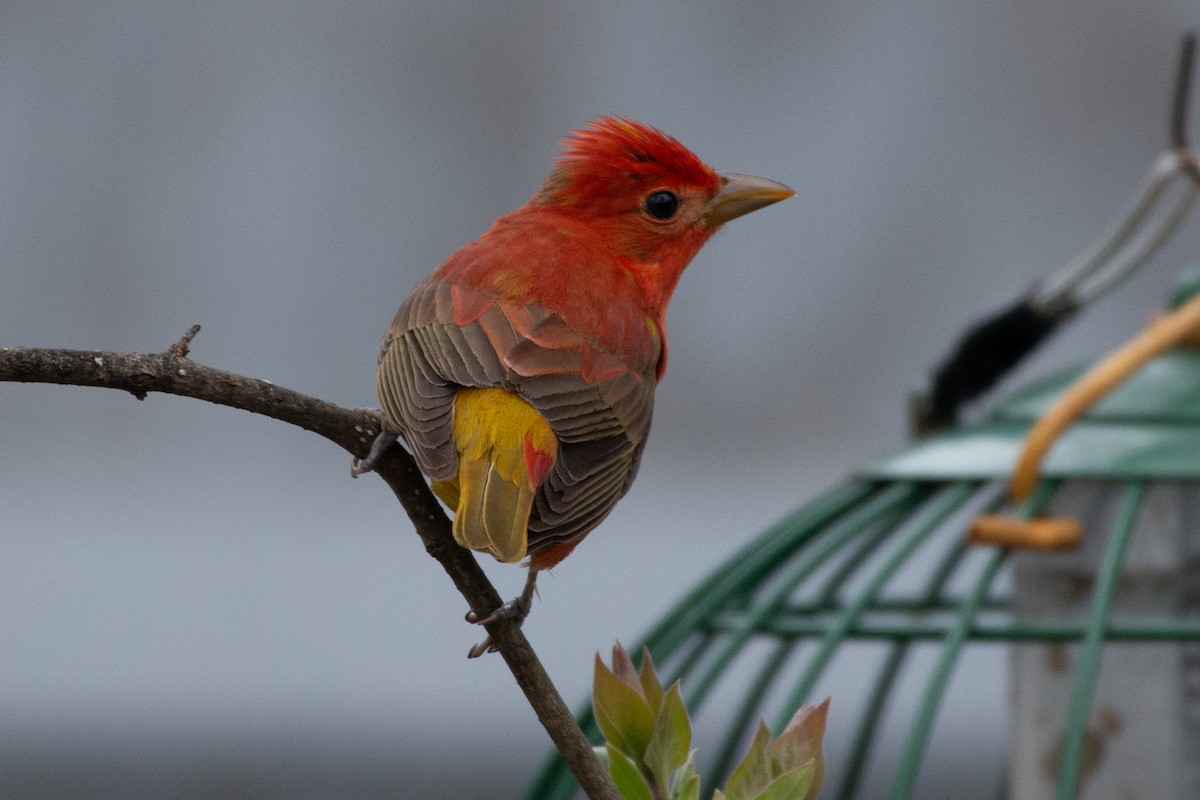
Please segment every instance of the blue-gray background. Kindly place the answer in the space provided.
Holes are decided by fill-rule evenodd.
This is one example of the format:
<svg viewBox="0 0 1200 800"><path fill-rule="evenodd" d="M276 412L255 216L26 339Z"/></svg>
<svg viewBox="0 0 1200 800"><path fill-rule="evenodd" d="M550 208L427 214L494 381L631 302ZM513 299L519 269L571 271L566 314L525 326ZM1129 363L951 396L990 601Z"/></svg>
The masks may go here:
<svg viewBox="0 0 1200 800"><path fill-rule="evenodd" d="M572 703L587 692L593 651L636 637L691 583L786 510L905 441L904 401L961 328L1068 258L1106 224L1165 142L1167 96L1181 32L1200 23L1195 2L561 4L23 3L0 4L0 344L160 351L199 321L195 359L352 406L374 405L372 374L377 339L406 290L457 246L532 193L568 130L603 112L628 115L668 130L717 168L765 175L795 186L800 197L732 224L693 262L670 309L672 355L641 477L616 514L542 585L527 632ZM498 658L463 659L478 634L461 621L463 604L378 480L349 480L347 456L316 437L261 418L180 398L0 384L0 795L40 797L516 797L543 755L547 740ZM1194 220L1149 270L1091 312L1028 366L1025 376L1096 355L1135 329L1158 305L1176 272L1199 257ZM956 755L993 776L1002 765L1001 690L991 706L946 712L964 721ZM505 595L518 590L521 572L487 565Z"/></svg>

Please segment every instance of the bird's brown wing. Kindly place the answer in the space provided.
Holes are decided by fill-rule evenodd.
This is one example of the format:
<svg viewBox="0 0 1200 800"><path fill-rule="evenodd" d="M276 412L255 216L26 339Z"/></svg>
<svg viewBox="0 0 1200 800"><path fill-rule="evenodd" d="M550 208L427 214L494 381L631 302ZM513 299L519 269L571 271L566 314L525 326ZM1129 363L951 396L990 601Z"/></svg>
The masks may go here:
<svg viewBox="0 0 1200 800"><path fill-rule="evenodd" d="M460 386L496 386L518 393L546 419L560 440L554 467L536 494L529 524L529 553L551 545L573 543L598 525L626 491L635 474L650 425L655 380L653 363L631 365L594 345L557 316L534 304L515 305L473 289L428 279L414 290L397 314L382 344L377 379L380 400L389 424L401 431L422 470L433 480L450 480L457 474L457 455L453 440L453 401Z"/></svg>

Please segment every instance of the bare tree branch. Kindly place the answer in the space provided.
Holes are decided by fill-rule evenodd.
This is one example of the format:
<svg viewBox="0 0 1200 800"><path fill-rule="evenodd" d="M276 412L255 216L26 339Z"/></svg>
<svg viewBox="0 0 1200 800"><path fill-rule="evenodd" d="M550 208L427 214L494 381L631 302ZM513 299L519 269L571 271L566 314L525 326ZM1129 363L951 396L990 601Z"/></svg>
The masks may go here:
<svg viewBox="0 0 1200 800"><path fill-rule="evenodd" d="M363 409L347 409L267 382L197 364L186 357L199 327L194 326L164 353L139 354L17 347L0 349L0 381L104 387L127 391L142 400L152 391L190 397L267 416L321 435L359 458L365 457L380 427L376 412ZM488 632L535 712L587 795L595 800L621 800L618 793L519 626L508 620L488 626ZM428 553L440 563L479 618L487 617L502 600L472 555L453 541L450 522L411 458L402 448L393 447L380 459L376 471L391 488L409 516Z"/></svg>

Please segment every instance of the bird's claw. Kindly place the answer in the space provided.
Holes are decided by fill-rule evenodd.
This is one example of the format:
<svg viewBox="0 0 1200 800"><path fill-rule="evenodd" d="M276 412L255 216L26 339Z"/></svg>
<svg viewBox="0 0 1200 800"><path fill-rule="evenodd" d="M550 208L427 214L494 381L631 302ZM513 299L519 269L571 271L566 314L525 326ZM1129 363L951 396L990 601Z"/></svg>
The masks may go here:
<svg viewBox="0 0 1200 800"><path fill-rule="evenodd" d="M508 620L514 620L519 627L531 611L533 599L536 592L536 570L531 569L524 589L520 595L503 604L482 619L471 609L464 615L467 622L480 625L488 625ZM473 646L468 653L468 658L477 658L488 652L497 652L498 649L490 634L484 641Z"/></svg>
<svg viewBox="0 0 1200 800"><path fill-rule="evenodd" d="M473 624L486 625L500 622L504 620L514 620L518 626L522 624L532 608L532 598L522 595L505 603L481 620L474 611L468 611L465 616L466 621ZM488 652L497 652L498 648L494 643L492 636L488 635L484 641L472 646L468 652L468 658L477 658Z"/></svg>
<svg viewBox="0 0 1200 800"><path fill-rule="evenodd" d="M494 643L490 634L485 640L472 646L468 652L468 658L471 659L477 658L489 652L497 652L498 648Z"/></svg>
<svg viewBox="0 0 1200 800"><path fill-rule="evenodd" d="M488 625L508 619L513 619L520 623L528 616L532 606L532 598L522 595L505 603L481 620L472 609L465 616L466 621L473 624Z"/></svg>
<svg viewBox="0 0 1200 800"><path fill-rule="evenodd" d="M374 470L379 459L388 448L396 442L397 433L389 428L385 420L380 432L374 439L370 450L366 458L362 459L356 458L352 460L351 469L351 476L355 478Z"/></svg>

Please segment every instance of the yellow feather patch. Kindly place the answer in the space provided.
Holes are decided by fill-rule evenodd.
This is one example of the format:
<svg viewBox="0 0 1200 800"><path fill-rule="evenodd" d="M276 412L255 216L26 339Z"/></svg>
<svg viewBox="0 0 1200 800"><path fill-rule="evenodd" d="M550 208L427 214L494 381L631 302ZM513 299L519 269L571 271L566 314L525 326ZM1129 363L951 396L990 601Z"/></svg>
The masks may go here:
<svg viewBox="0 0 1200 800"><path fill-rule="evenodd" d="M433 481L430 486L437 497L450 508L457 509L459 501L459 491L457 478L449 480Z"/></svg>
<svg viewBox="0 0 1200 800"><path fill-rule="evenodd" d="M532 406L512 392L497 388L464 388L456 396L454 432L459 461L457 482L439 481L433 488L443 500L456 509L453 530L456 541L462 546L489 553L502 562L517 562L526 555L528 522L535 492L557 450L557 438L549 425Z"/></svg>

